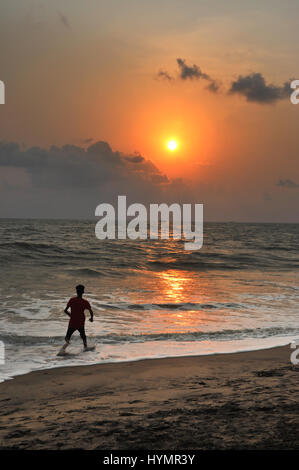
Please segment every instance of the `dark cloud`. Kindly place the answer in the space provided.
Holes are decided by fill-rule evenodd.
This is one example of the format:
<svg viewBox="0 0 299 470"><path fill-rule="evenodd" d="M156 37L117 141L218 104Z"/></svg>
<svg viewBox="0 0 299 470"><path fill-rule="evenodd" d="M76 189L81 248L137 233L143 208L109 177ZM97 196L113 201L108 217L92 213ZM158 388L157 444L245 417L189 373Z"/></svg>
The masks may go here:
<svg viewBox="0 0 299 470"><path fill-rule="evenodd" d="M203 73L199 67L195 64L194 63L191 67L187 65L185 60L178 58L177 63L179 67L180 78L183 80L192 79L198 79L202 78L207 80L211 79L210 78L207 74Z"/></svg>
<svg viewBox="0 0 299 470"><path fill-rule="evenodd" d="M85 138L87 139L82 139L81 142L83 144L91 144L89 143L93 142L94 139L92 138Z"/></svg>
<svg viewBox="0 0 299 470"><path fill-rule="evenodd" d="M232 81L229 89L228 94L238 94L244 96L248 102L252 102L264 104L270 104L280 100L287 99L290 95L290 87L291 79L287 81L281 86L266 83L265 79L261 73L254 73L243 76L241 74L236 80ZM212 78L207 74L203 72L199 66L195 64L191 65L187 65L186 60L181 58L177 58L177 62L179 69L179 79L184 81L189 80L204 80L208 82L206 89L213 93L219 93L220 85L219 81ZM166 71L160 70L156 77L170 81L175 79Z"/></svg>
<svg viewBox="0 0 299 470"><path fill-rule="evenodd" d="M70 28L70 24L67 17L63 14L60 12L58 12L58 13L60 20L64 27L69 28Z"/></svg>
<svg viewBox="0 0 299 470"><path fill-rule="evenodd" d="M206 88L211 92L213 93L217 93L218 92L220 87L219 83L211 79L209 84L208 84Z"/></svg>
<svg viewBox="0 0 299 470"><path fill-rule="evenodd" d="M161 70L160 70L157 75L158 80L159 79L163 79L168 81L172 81L173 79L173 78L167 71Z"/></svg>
<svg viewBox="0 0 299 470"><path fill-rule="evenodd" d="M120 152L114 152L108 143L100 141L91 145L86 149L78 146L68 145L60 147L53 146L49 149L45 149L38 147L34 147L23 150L16 143L0 143L0 166L4 166L24 168L31 177L32 185L38 187L57 188L69 186L80 188L92 188L104 182L109 181L121 180L133 175L126 161L127 156L123 157ZM144 178L153 172L144 169Z"/></svg>
<svg viewBox="0 0 299 470"><path fill-rule="evenodd" d="M295 189L299 188L299 184L290 179L284 179L286 180L280 179L278 183L277 182L277 186L286 188L291 189Z"/></svg>
<svg viewBox="0 0 299 470"><path fill-rule="evenodd" d="M201 79L205 80L209 82L208 86L206 88L210 91L214 93L218 92L219 88L219 84L214 80L207 74L203 72L198 65L194 64L191 66L186 64L186 60L177 57L177 62L179 69L179 78L182 80L193 80L193 79L197 80ZM156 77L159 78L170 81L175 80L167 71L160 70Z"/></svg>
<svg viewBox="0 0 299 470"><path fill-rule="evenodd" d="M209 83L206 88L210 91L214 93L217 93L219 89L219 83L213 79L207 74L203 72L202 71L198 65L194 64L191 66L187 65L185 60L178 58L177 63L179 67L179 75L182 80L192 79L196 79L197 80L202 79L208 81Z"/></svg>
<svg viewBox="0 0 299 470"><path fill-rule="evenodd" d="M245 97L248 102L252 102L270 104L283 99L289 97L290 93L290 87L289 82L285 82L283 86L276 86L272 84L267 84L262 74L260 73L254 73L244 76L239 76L237 80L233 81L229 90L229 94L239 94Z"/></svg>
<svg viewBox="0 0 299 470"><path fill-rule="evenodd" d="M187 201L190 192L184 182L174 184L152 162L137 154L127 155L113 150L107 142L100 141L94 143L86 148L73 145L65 145L61 147L53 146L48 149L37 147L25 149L15 143L0 142L0 215L5 216L16 216L37 217L41 216L58 217L86 217L93 216L95 207L101 202L110 202L114 203L118 195L125 194L133 202L161 202L177 201L178 186Z"/></svg>
<svg viewBox="0 0 299 470"><path fill-rule="evenodd" d="M144 157L143 157L140 155L136 155L134 156L128 156L124 157L125 159L126 160L132 163L140 163L144 161Z"/></svg>
<svg viewBox="0 0 299 470"><path fill-rule="evenodd" d="M151 181L156 184L164 184L169 183L169 180L167 176L165 175L158 174L155 174L151 175Z"/></svg>
<svg viewBox="0 0 299 470"><path fill-rule="evenodd" d="M209 75L201 71L200 67L195 64L194 63L191 67L187 65L185 60L178 58L177 61L180 70L179 75L182 80L192 79L196 79L197 80L202 79L208 81L209 83L206 88L208 90L213 93L217 93L219 90L220 85L219 84L216 80L212 79Z"/></svg>
<svg viewBox="0 0 299 470"><path fill-rule="evenodd" d="M98 141L91 145L87 149L87 153L90 159L95 162L103 164L107 167L111 167L122 166L124 165L124 161L121 157L120 152L114 152L108 143L103 141Z"/></svg>

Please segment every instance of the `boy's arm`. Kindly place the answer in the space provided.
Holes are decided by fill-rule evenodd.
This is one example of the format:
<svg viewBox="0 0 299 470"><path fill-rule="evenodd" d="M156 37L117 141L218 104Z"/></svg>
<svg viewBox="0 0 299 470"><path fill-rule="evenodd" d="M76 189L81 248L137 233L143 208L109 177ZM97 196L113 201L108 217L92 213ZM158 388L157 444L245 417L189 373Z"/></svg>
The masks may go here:
<svg viewBox="0 0 299 470"><path fill-rule="evenodd" d="M92 307L88 308L88 310L90 313L90 317L89 321L92 322L93 322L93 318L94 314L91 308Z"/></svg>
<svg viewBox="0 0 299 470"><path fill-rule="evenodd" d="M70 318L71 316L68 310L69 308L69 306L68 306L64 309L64 313L68 315Z"/></svg>

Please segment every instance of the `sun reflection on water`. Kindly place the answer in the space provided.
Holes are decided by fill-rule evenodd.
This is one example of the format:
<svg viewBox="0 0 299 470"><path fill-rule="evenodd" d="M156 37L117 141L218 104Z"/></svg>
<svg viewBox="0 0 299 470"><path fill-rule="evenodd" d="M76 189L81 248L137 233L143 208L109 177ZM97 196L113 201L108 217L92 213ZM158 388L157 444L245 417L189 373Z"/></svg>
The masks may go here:
<svg viewBox="0 0 299 470"><path fill-rule="evenodd" d="M161 281L161 288L163 292L164 297L168 300L177 303L179 303L188 301L188 295L189 291L188 286L192 280L187 276L183 273L177 270L168 270L170 271L162 272L158 273L159 280Z"/></svg>
<svg viewBox="0 0 299 470"><path fill-rule="evenodd" d="M160 295L159 296L160 302L164 304L185 304L185 310L180 309L163 309L163 313L160 314L164 324L166 323L178 332L185 330L199 330L202 323L218 322L219 318L215 310L203 307L204 309L194 308L192 304L209 304L212 296L214 298L216 293L213 285L207 277L203 274L196 276L192 272L172 269L155 273L158 279Z"/></svg>

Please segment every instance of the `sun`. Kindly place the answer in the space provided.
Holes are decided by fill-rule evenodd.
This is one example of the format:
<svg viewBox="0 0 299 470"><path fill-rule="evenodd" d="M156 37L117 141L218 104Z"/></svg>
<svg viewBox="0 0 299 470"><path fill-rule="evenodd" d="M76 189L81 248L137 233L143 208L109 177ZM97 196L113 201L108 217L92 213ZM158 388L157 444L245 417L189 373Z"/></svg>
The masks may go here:
<svg viewBox="0 0 299 470"><path fill-rule="evenodd" d="M167 146L168 150L173 151L175 151L176 150L178 146L178 142L176 140L172 139L167 142Z"/></svg>

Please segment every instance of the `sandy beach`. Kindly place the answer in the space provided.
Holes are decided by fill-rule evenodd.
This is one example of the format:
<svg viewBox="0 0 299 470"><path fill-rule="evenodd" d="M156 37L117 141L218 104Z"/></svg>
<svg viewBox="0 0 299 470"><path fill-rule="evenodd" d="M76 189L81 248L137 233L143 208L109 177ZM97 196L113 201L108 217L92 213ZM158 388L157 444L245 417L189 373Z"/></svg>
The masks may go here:
<svg viewBox="0 0 299 470"><path fill-rule="evenodd" d="M299 367L291 364L289 346L265 350L232 354L145 360L136 362L60 368L33 372L0 384L1 422L1 449L241 449L298 449L298 389Z"/></svg>

